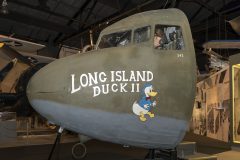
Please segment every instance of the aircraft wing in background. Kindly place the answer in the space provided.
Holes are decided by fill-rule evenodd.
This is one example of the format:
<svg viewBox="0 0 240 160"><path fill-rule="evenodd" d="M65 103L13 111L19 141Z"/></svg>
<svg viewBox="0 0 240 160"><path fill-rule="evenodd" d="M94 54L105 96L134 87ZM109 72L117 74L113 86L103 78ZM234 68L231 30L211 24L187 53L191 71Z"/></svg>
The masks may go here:
<svg viewBox="0 0 240 160"><path fill-rule="evenodd" d="M213 49L240 49L240 40L211 40L213 41L209 41L203 44L203 48L208 49L212 48Z"/></svg>

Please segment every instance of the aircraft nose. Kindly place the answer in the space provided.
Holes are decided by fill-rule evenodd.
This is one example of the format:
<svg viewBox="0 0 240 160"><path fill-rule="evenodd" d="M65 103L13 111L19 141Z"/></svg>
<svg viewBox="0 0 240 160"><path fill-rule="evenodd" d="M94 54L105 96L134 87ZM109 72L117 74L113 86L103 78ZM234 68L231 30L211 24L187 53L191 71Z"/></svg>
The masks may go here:
<svg viewBox="0 0 240 160"><path fill-rule="evenodd" d="M53 65L49 64L41 69L32 76L28 84L27 89L27 95L30 103L34 109L42 114L46 111L45 108L50 106L43 106L43 102L45 103L44 104L48 102L60 102L64 99L65 93L65 89L67 89L64 85L64 80L63 75L60 75L64 72L60 72L58 68Z"/></svg>

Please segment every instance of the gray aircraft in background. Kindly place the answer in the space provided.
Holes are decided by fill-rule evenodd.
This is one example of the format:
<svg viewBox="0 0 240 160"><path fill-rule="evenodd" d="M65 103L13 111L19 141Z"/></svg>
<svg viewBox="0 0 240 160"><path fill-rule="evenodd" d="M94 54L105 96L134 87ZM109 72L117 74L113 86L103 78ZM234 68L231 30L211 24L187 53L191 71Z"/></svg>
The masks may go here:
<svg viewBox="0 0 240 160"><path fill-rule="evenodd" d="M192 113L195 95L196 73L195 53L190 29L188 21L184 13L177 9L165 9L139 13L123 19L104 29L101 33L97 42L95 50L82 54L77 54L60 59L54 61L42 68L30 79L27 89L27 94L29 101L33 108L52 123L64 128L92 138L125 145L141 147L151 149L173 149L181 142L187 130Z"/></svg>

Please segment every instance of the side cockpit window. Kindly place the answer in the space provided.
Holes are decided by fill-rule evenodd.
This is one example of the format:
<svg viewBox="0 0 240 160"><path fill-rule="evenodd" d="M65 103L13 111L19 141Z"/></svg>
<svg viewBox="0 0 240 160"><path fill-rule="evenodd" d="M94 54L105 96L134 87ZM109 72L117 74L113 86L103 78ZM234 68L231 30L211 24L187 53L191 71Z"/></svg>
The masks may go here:
<svg viewBox="0 0 240 160"><path fill-rule="evenodd" d="M113 33L107 35L103 35L98 46L98 48L102 49L103 48L108 48L115 47L124 46L128 45L131 41L131 30L126 31Z"/></svg>
<svg viewBox="0 0 240 160"><path fill-rule="evenodd" d="M133 40L134 38L134 43L139 43L148 41L150 38L150 26L147 26L139 28L135 30L134 31L134 36Z"/></svg>
<svg viewBox="0 0 240 160"><path fill-rule="evenodd" d="M155 26L154 43L154 47L155 49L164 50L183 50L185 46L184 47L184 42L181 27L177 26L169 25L157 25Z"/></svg>

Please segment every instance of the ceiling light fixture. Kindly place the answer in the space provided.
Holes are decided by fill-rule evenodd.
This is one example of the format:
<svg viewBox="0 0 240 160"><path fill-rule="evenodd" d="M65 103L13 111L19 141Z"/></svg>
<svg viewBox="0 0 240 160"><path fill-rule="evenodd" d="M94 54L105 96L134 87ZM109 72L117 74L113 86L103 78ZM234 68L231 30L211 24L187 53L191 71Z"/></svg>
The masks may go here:
<svg viewBox="0 0 240 160"><path fill-rule="evenodd" d="M2 14L8 14L9 13L8 9L7 5L8 6L7 0L3 0L2 3L0 11Z"/></svg>

